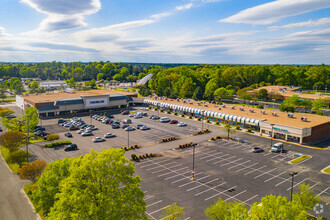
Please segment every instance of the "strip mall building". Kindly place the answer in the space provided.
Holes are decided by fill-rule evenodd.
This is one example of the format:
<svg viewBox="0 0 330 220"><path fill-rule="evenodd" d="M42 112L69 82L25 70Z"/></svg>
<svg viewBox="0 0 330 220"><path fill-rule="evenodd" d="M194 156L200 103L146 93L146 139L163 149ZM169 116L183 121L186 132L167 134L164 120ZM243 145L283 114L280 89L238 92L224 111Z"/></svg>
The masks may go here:
<svg viewBox="0 0 330 220"><path fill-rule="evenodd" d="M278 139L302 144L308 142L325 137L330 135L330 117L301 113L288 114L283 112L236 105L216 105L208 103L200 103L195 101L178 99L176 100L171 100L164 98L156 97L154 98L145 98L143 101L145 104L161 108L165 110L175 111L181 114L191 115L194 117L198 117L202 116L212 121L219 122L225 121L235 126L239 126L243 128L250 128L261 135L268 135Z"/></svg>

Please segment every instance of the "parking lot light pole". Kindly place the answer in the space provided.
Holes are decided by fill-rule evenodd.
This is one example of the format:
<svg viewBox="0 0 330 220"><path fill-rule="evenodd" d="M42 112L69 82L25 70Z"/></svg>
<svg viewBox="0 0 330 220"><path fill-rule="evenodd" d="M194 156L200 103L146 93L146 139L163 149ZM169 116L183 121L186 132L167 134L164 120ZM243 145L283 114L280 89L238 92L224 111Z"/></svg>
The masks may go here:
<svg viewBox="0 0 330 220"><path fill-rule="evenodd" d="M193 144L193 163L192 172L192 176L191 180L194 181L195 180L194 175L195 171L194 167L194 163L195 149L195 145L197 144Z"/></svg>
<svg viewBox="0 0 330 220"><path fill-rule="evenodd" d="M159 118L159 116L160 108L159 110L160 106L158 102L157 104L158 116Z"/></svg>
<svg viewBox="0 0 330 220"><path fill-rule="evenodd" d="M128 140L127 144L127 148L129 148L129 132L131 131L127 130L128 137L127 138L127 142Z"/></svg>
<svg viewBox="0 0 330 220"><path fill-rule="evenodd" d="M28 153L29 136L29 117L27 114L27 138L26 147L27 153L26 158L28 164L29 151Z"/></svg>
<svg viewBox="0 0 330 220"><path fill-rule="evenodd" d="M204 111L201 111L202 115L201 119L202 121L202 132L203 130L203 126L204 112L206 111L202 110Z"/></svg>
<svg viewBox="0 0 330 220"><path fill-rule="evenodd" d="M294 176L298 174L298 172L291 172L293 173L289 173L289 174L292 178L291 193L291 200L289 201L292 201L293 190Z"/></svg>
<svg viewBox="0 0 330 220"><path fill-rule="evenodd" d="M273 133L273 126L276 124L270 124L272 128L271 134L271 138L270 147L272 147Z"/></svg>

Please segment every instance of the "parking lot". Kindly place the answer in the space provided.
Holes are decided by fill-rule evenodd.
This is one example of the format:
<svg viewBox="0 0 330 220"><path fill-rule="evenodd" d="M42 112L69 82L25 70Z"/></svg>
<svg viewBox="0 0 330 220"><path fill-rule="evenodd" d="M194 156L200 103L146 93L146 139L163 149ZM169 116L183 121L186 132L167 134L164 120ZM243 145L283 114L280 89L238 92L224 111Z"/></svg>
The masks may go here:
<svg viewBox="0 0 330 220"><path fill-rule="evenodd" d="M216 142L204 142L196 147L195 160L195 181L191 181L192 173L192 150L183 150L175 156L148 160L136 163L136 172L142 179L142 189L146 191L147 212L150 218L156 219L160 219L163 207L176 202L181 206L185 207L186 214L186 218L197 219L205 219L204 210L210 205L217 201L219 196L226 201L232 201L236 200L245 204L247 208L262 197L269 194L282 195L290 197L291 179L289 173L293 171L298 172L294 180L294 192L302 183L309 184L317 195L329 198L329 180L322 175L310 170L306 170L302 167L290 165L286 162L292 159L286 155L265 152L263 153L252 153L250 144L242 144L220 140ZM329 216L329 211L324 207L324 216ZM327 203L321 202L322 206L327 207Z"/></svg>

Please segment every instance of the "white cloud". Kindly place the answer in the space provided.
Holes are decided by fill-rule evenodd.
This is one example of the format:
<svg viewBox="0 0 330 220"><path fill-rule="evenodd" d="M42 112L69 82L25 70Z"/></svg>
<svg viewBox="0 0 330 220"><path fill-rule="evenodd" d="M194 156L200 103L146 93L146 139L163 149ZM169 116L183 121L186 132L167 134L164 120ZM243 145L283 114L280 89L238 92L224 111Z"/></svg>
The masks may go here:
<svg viewBox="0 0 330 220"><path fill-rule="evenodd" d="M246 9L235 14L229 17L219 20L219 22L236 23L256 24L263 25L270 24L280 20L280 19L305 13L312 11L330 7L330 0L277 0L272 2L271 2Z"/></svg>
<svg viewBox="0 0 330 220"><path fill-rule="evenodd" d="M164 13L155 14L150 17L156 19L160 19L166 17L167 17L173 14L172 12L162 12Z"/></svg>
<svg viewBox="0 0 330 220"><path fill-rule="evenodd" d="M83 20L83 16L95 13L101 9L101 4L100 0L21 0L21 2L25 3L40 12L44 14L48 15L48 17L42 21L38 30L30 32L30 34L33 33L45 32L60 31L70 29L83 27L87 25Z"/></svg>
<svg viewBox="0 0 330 220"><path fill-rule="evenodd" d="M189 4L178 6L177 5L175 9L178 11L186 10L190 9L193 5L193 3L187 3Z"/></svg>
<svg viewBox="0 0 330 220"><path fill-rule="evenodd" d="M273 31L281 29L289 29L305 27L318 27L323 26L330 25L330 18L323 18L313 21L314 20L303 21L305 22L291 23L286 25L278 26L272 26L266 29L272 31Z"/></svg>

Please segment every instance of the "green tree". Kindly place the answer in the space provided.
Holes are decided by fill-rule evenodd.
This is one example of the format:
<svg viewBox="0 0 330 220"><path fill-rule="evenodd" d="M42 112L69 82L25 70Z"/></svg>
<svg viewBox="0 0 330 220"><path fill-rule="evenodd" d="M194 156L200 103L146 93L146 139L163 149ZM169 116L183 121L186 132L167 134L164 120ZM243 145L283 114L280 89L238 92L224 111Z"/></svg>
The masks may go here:
<svg viewBox="0 0 330 220"><path fill-rule="evenodd" d="M60 183L60 192L55 195L56 201L49 214L49 219L141 219L146 219L145 210L145 202L143 201L144 193L139 189L140 178L134 175L134 164L124 157L124 150L108 149L100 152L92 151L88 154L71 164L69 169L70 175Z"/></svg>
<svg viewBox="0 0 330 220"><path fill-rule="evenodd" d="M24 162L26 162L27 155L27 151L23 150L17 150L13 152L12 151L9 155L9 157L6 161L6 162L11 163L18 163L20 167L21 167Z"/></svg>
<svg viewBox="0 0 330 220"><path fill-rule="evenodd" d="M328 106L326 99L320 98L315 100L312 102L312 109L317 111L318 110L323 108L327 108Z"/></svg>
<svg viewBox="0 0 330 220"><path fill-rule="evenodd" d="M214 204L210 206L204 211L206 216L210 219L212 220L216 220L221 219L226 220L233 219L231 220L238 219L247 219L248 217L248 212L243 203L240 203L236 201L228 203L219 198L217 202Z"/></svg>
<svg viewBox="0 0 330 220"><path fill-rule="evenodd" d="M191 97L195 100L201 100L203 97L203 92L200 86L198 86L195 90L193 96Z"/></svg>
<svg viewBox="0 0 330 220"><path fill-rule="evenodd" d="M310 189L309 185L307 185L304 183L298 187L298 191L297 192L293 194L293 201L296 202L301 205L302 209L305 210L312 210L314 207L320 200L315 193L311 190Z"/></svg>
<svg viewBox="0 0 330 220"><path fill-rule="evenodd" d="M181 98L187 98L192 97L193 94L195 89L195 85L192 80L191 78L186 78L180 90L180 94L179 92Z"/></svg>
<svg viewBox="0 0 330 220"><path fill-rule="evenodd" d="M162 218L162 219L173 220L183 220L184 218L185 213L184 211L184 207L179 207L175 201L174 203L170 205L163 209Z"/></svg>
<svg viewBox="0 0 330 220"><path fill-rule="evenodd" d="M96 83L95 79L92 79L89 84L89 85L91 89L95 89L96 87Z"/></svg>
<svg viewBox="0 0 330 220"><path fill-rule="evenodd" d="M113 80L118 81L120 81L124 79L123 75L119 73L118 73L113 76Z"/></svg>
<svg viewBox="0 0 330 220"><path fill-rule="evenodd" d="M75 79L73 77L70 79L66 80L67 85L71 88L76 88L77 86Z"/></svg>
<svg viewBox="0 0 330 220"><path fill-rule="evenodd" d="M214 98L219 101L222 101L220 100L226 98L230 98L232 97L230 93L226 88L222 87L220 89L219 87L216 91L215 89L214 96Z"/></svg>
<svg viewBox="0 0 330 220"><path fill-rule="evenodd" d="M97 81L99 81L99 80L103 79L104 75L103 73L98 73L97 76Z"/></svg>
<svg viewBox="0 0 330 220"><path fill-rule="evenodd" d="M267 89L261 89L258 91L258 95L259 99L267 99L268 95L268 93Z"/></svg>
<svg viewBox="0 0 330 220"><path fill-rule="evenodd" d="M12 77L11 80L11 87L10 87L12 91L16 94L20 94L24 91L23 87L23 83L16 77Z"/></svg>
<svg viewBox="0 0 330 220"><path fill-rule="evenodd" d="M37 111L38 111L36 107L31 106L31 107L26 108L23 115L22 114L22 119L24 122L23 130L27 131L27 122L29 126L29 131L31 132L38 124L39 123L39 119Z"/></svg>
<svg viewBox="0 0 330 220"><path fill-rule="evenodd" d="M4 100L7 96L7 88L5 83L3 82L1 83L0 84L0 97L4 102Z"/></svg>
<svg viewBox="0 0 330 220"><path fill-rule="evenodd" d="M226 122L222 129L223 131L223 132L227 133L227 139L229 140L230 133L231 134L237 133L236 132L233 127L229 122Z"/></svg>
<svg viewBox="0 0 330 220"><path fill-rule="evenodd" d="M1 135L0 136L0 144L1 146L6 148L11 152L17 151L20 147L23 141L24 136L21 132L17 131L9 131Z"/></svg>
<svg viewBox="0 0 330 220"><path fill-rule="evenodd" d="M31 89L31 93L35 93L37 90L39 86L39 83L38 82L34 80L33 82L32 80L32 82L28 84L28 87Z"/></svg>
<svg viewBox="0 0 330 220"><path fill-rule="evenodd" d="M212 100L214 96L214 92L215 92L217 88L218 90L218 80L216 79L211 79L206 85L205 89L204 98L209 99L207 100Z"/></svg>

